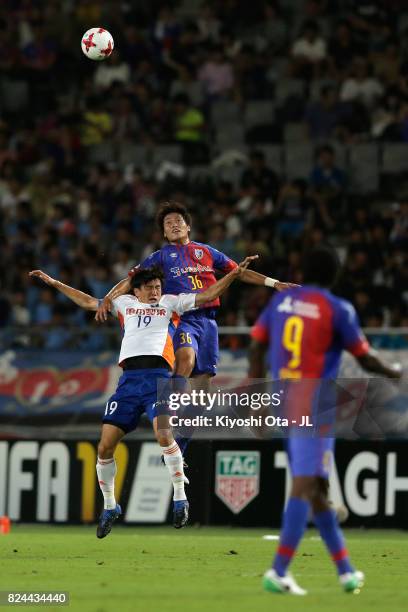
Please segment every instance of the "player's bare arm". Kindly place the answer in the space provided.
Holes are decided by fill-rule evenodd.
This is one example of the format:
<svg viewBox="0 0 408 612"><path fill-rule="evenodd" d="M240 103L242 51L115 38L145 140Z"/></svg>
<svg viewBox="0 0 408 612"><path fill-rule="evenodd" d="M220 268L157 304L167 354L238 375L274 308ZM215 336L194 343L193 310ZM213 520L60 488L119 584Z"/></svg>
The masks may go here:
<svg viewBox="0 0 408 612"><path fill-rule="evenodd" d="M247 271L247 268L253 260L258 259L258 254L253 256L249 256L234 269L203 292L196 295L195 305L198 306L204 304L217 298L232 284L232 282L238 278L242 279L243 274Z"/></svg>
<svg viewBox="0 0 408 612"><path fill-rule="evenodd" d="M264 378L266 375L265 354L267 349L267 344L259 342L258 340L252 339L249 351L249 367L248 378Z"/></svg>
<svg viewBox="0 0 408 612"><path fill-rule="evenodd" d="M250 284L261 285L265 285L273 288L279 291L282 291L290 288L299 286L299 285L291 283L284 282L268 277L253 270L245 270L241 277L242 281Z"/></svg>
<svg viewBox="0 0 408 612"><path fill-rule="evenodd" d="M128 278L125 278L120 281L108 292L97 309L95 317L96 320L101 323L106 321L108 317L108 313L112 311L112 300L116 298L129 292L130 288L130 282Z"/></svg>
<svg viewBox="0 0 408 612"><path fill-rule="evenodd" d="M91 296L81 291L62 283L58 280L48 275L41 270L34 270L29 272L29 276L38 278L50 286L55 288L83 309L96 311L98 307L98 299Z"/></svg>
<svg viewBox="0 0 408 612"><path fill-rule="evenodd" d="M390 365L386 363L381 360L378 354L375 350L371 349L368 353L357 358L359 363L364 370L381 375L388 378L399 380L402 376L402 370L400 366L396 364L394 365Z"/></svg>

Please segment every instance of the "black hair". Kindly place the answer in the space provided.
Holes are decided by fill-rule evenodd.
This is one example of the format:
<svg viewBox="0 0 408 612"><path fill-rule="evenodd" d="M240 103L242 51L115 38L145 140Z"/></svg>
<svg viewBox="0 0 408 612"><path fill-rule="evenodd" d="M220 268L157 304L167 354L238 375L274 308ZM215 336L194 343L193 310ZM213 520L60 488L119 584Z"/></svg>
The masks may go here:
<svg viewBox="0 0 408 612"><path fill-rule="evenodd" d="M161 268L157 266L154 266L149 268L138 268L131 278L130 283L132 290L136 288L139 289L143 285L151 281L156 279L160 280L163 289L164 276L163 272Z"/></svg>
<svg viewBox="0 0 408 612"><path fill-rule="evenodd" d="M160 206L156 216L157 224L162 233L164 230L164 220L167 215L173 213L180 214L184 220L187 225L191 226L191 217L185 206L180 203L176 202L163 202Z"/></svg>
<svg viewBox="0 0 408 612"><path fill-rule="evenodd" d="M303 280L304 284L316 284L322 287L328 288L334 285L339 271L340 265L339 259L335 250L329 246L318 246L305 254L303 261Z"/></svg>
<svg viewBox="0 0 408 612"><path fill-rule="evenodd" d="M316 157L318 157L323 153L328 153L332 155L333 156L335 156L335 151L333 147L330 145L326 144L319 147L316 152Z"/></svg>

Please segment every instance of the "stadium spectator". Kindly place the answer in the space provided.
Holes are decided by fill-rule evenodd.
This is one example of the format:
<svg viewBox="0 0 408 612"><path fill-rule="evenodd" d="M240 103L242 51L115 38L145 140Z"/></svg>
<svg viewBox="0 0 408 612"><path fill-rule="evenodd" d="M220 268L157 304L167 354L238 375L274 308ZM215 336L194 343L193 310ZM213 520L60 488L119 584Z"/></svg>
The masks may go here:
<svg viewBox="0 0 408 612"><path fill-rule="evenodd" d="M101 144L107 136L111 134L113 127L111 114L103 108L101 99L97 96L91 96L86 103L86 108L83 114L83 119L81 141L84 146L87 146Z"/></svg>
<svg viewBox="0 0 408 612"><path fill-rule="evenodd" d="M287 238L297 238L305 228L308 214L308 202L305 196L306 195L305 184L301 179L283 184L279 192L276 205L276 214L278 219L276 230L280 238L284 240Z"/></svg>
<svg viewBox="0 0 408 612"><path fill-rule="evenodd" d="M288 27L283 17L282 12L277 2L273 0L269 0L264 3L263 12L263 19L250 28L250 36L254 38L256 49L261 52L266 50L271 53L278 55L283 54L288 36Z"/></svg>
<svg viewBox="0 0 408 612"><path fill-rule="evenodd" d="M308 127L311 139L315 141L323 141L343 134L346 121L351 109L345 104L340 101L337 90L334 86L326 85L321 88L319 99L308 104L305 112L304 119Z"/></svg>
<svg viewBox="0 0 408 612"><path fill-rule="evenodd" d="M131 73L129 64L121 59L120 51L116 50L110 57L99 65L94 74L94 80L95 86L103 91L108 89L115 83L129 84Z"/></svg>
<svg viewBox="0 0 408 612"><path fill-rule="evenodd" d="M345 102L350 102L355 101L360 102L370 109L374 106L375 102L384 94L384 87L378 79L370 74L370 67L366 59L362 58L356 58L353 63L349 76L343 82L340 91L340 99Z"/></svg>
<svg viewBox="0 0 408 612"><path fill-rule="evenodd" d="M327 54L326 42L320 33L318 24L312 20L304 22L299 38L294 43L291 50L292 60L293 58L292 70L294 75L307 79L317 77L322 73Z"/></svg>
<svg viewBox="0 0 408 612"><path fill-rule="evenodd" d="M252 186L256 186L259 192L262 197L276 199L279 188L279 179L277 175L272 169L267 166L264 152L260 150L255 150L251 152L249 157L250 163L249 167L243 171L241 178L241 187L246 188Z"/></svg>
<svg viewBox="0 0 408 612"><path fill-rule="evenodd" d="M174 119L174 139L183 145L184 152L183 159L186 164L203 163L207 158L207 149L204 140L205 127L206 128L204 115L200 110L192 106L187 94L180 94L173 99Z"/></svg>
<svg viewBox="0 0 408 612"><path fill-rule="evenodd" d="M197 28L199 33L200 41L204 43L211 42L217 42L219 38L221 26L221 22L218 18L214 9L210 2L203 2L200 7L196 21Z"/></svg>
<svg viewBox="0 0 408 612"><path fill-rule="evenodd" d="M330 58L331 68L333 73L336 78L343 78L348 70L355 56L361 55L362 51L361 45L357 44L350 26L347 20L341 20L336 27L333 35L329 43L328 51Z"/></svg>
<svg viewBox="0 0 408 612"><path fill-rule="evenodd" d="M346 184L346 180L344 172L336 165L335 152L333 147L327 145L321 147L317 153L316 164L311 173L309 180L311 187L327 202L330 207L340 203L339 200L344 192Z"/></svg>
<svg viewBox="0 0 408 612"><path fill-rule="evenodd" d="M205 93L208 99L213 101L217 98L225 96L230 93L234 85L234 77L231 63L226 59L224 54L223 49L220 45L213 45L209 59L201 66L198 72L198 79L203 85Z"/></svg>

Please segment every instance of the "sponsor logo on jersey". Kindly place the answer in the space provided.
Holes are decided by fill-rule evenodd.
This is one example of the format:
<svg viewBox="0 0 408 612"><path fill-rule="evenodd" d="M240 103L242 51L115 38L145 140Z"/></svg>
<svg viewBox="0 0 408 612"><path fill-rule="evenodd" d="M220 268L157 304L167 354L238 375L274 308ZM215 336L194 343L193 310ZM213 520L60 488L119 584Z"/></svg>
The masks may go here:
<svg viewBox="0 0 408 612"><path fill-rule="evenodd" d="M160 308L162 309L146 308L139 308L127 307L126 310L126 315L131 316L135 315L166 316L166 309Z"/></svg>
<svg viewBox="0 0 408 612"><path fill-rule="evenodd" d="M259 494L260 456L260 451L218 451L216 455L215 489L215 493L234 514L238 514Z"/></svg>
<svg viewBox="0 0 408 612"><path fill-rule="evenodd" d="M203 249L195 249L194 252L196 258L200 260L202 258L204 254Z"/></svg>
<svg viewBox="0 0 408 612"><path fill-rule="evenodd" d="M198 264L197 266L179 267L174 267L170 268L170 271L173 275L173 277L178 277L184 274L207 272L215 272L211 266L205 266Z"/></svg>
<svg viewBox="0 0 408 612"><path fill-rule="evenodd" d="M292 314L309 318L316 319L320 319L320 310L318 305L314 303L310 303L299 300L293 300L293 297L287 296L279 305L277 308L277 311L289 314Z"/></svg>
<svg viewBox="0 0 408 612"><path fill-rule="evenodd" d="M172 258L177 258L177 253L175 252L171 252L169 256Z"/></svg>

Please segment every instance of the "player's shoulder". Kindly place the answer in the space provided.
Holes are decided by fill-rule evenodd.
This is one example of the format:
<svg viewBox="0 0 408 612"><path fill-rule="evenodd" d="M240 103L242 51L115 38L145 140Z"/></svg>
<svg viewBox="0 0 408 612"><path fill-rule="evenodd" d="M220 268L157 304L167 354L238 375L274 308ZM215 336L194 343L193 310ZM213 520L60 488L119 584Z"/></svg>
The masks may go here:
<svg viewBox="0 0 408 612"><path fill-rule="evenodd" d="M119 307L125 305L135 304L138 301L135 295L129 294L123 294L113 299L112 301L114 305Z"/></svg>
<svg viewBox="0 0 408 612"><path fill-rule="evenodd" d="M352 321L356 316L356 311L352 303L348 300L344 298L337 296L333 294L329 294L331 295L331 301L335 310L339 315L346 316Z"/></svg>
<svg viewBox="0 0 408 612"><path fill-rule="evenodd" d="M167 294L162 295L159 302L159 306L171 309L172 308L173 308L178 299L178 295L165 293Z"/></svg>
<svg viewBox="0 0 408 612"><path fill-rule="evenodd" d="M209 245L208 244L195 241L191 241L188 243L188 247L191 249L196 249L196 248L200 249L204 249L209 251L215 249Z"/></svg>
<svg viewBox="0 0 408 612"><path fill-rule="evenodd" d="M144 268L149 266L149 262L155 263L161 256L162 252L162 249L160 249L155 251L146 257L143 262L143 266Z"/></svg>

